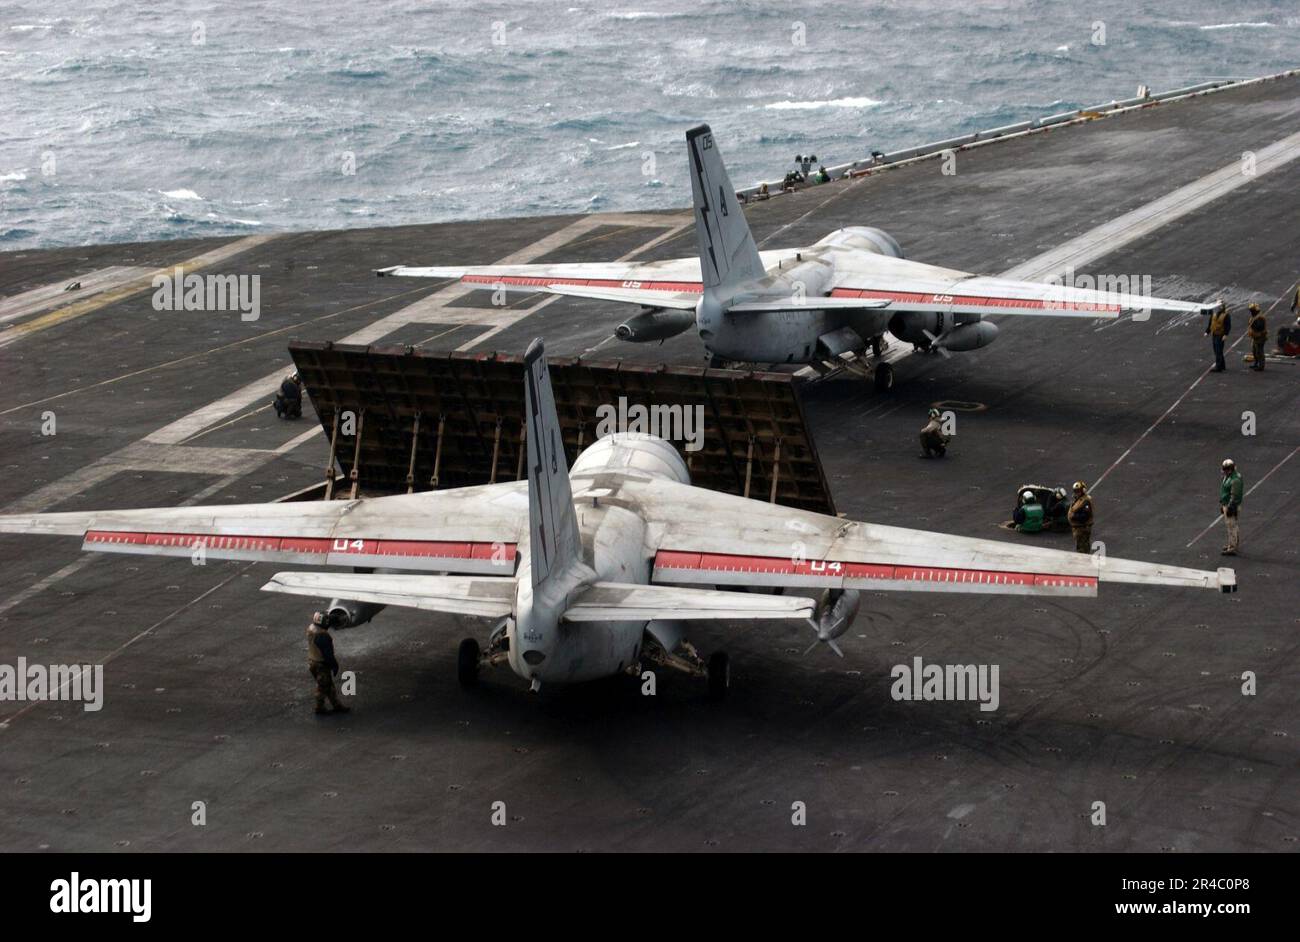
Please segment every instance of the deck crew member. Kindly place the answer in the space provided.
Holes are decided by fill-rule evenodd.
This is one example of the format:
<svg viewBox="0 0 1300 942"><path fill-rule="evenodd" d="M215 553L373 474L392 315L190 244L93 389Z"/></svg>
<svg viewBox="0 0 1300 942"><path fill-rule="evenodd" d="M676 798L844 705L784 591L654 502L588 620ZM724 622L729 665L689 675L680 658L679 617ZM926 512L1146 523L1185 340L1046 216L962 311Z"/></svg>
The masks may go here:
<svg viewBox="0 0 1300 942"><path fill-rule="evenodd" d="M937 408L931 408L928 413L928 423L920 430L919 439L923 452L922 457L928 458L941 457L946 453L946 446L951 439L942 432L941 414Z"/></svg>
<svg viewBox="0 0 1300 942"><path fill-rule="evenodd" d="M301 379L298 373L294 372L283 381L276 396L273 404L278 417L292 419L300 418L302 413L302 400Z"/></svg>
<svg viewBox="0 0 1300 942"><path fill-rule="evenodd" d="M1226 556L1236 556L1239 545L1239 511L1243 498L1244 485L1242 475L1236 470L1234 461L1229 458L1222 462L1222 477L1219 500L1221 510L1227 531L1227 542L1220 554Z"/></svg>
<svg viewBox="0 0 1300 942"><path fill-rule="evenodd" d="M1211 371L1220 372L1225 371L1224 347L1225 341L1231 329L1231 319L1227 307L1226 301L1221 301L1219 306L1211 315L1205 333L1211 337L1215 358L1215 365Z"/></svg>
<svg viewBox="0 0 1300 942"><path fill-rule="evenodd" d="M335 690L334 679L340 668L335 656L332 638L329 633L329 617L323 613L316 611L307 629L307 639L309 670L316 683L315 714L327 714L331 712L325 705L327 700L335 713L348 713L350 708L340 703Z"/></svg>
<svg viewBox="0 0 1300 942"><path fill-rule="evenodd" d="M1247 332L1252 344L1253 370L1262 371L1265 367L1265 345L1268 335L1266 318L1256 303L1250 303L1249 308L1249 316Z"/></svg>
<svg viewBox="0 0 1300 942"><path fill-rule="evenodd" d="M1076 551L1082 553L1090 553L1092 528L1094 519L1093 505L1084 482L1076 481L1073 486L1073 501L1070 506L1067 516L1075 541Z"/></svg>
<svg viewBox="0 0 1300 942"><path fill-rule="evenodd" d="M1013 522L1016 529L1022 532L1039 532L1043 529L1045 513L1045 509L1032 490L1027 489L1021 493L1018 505L1013 512Z"/></svg>

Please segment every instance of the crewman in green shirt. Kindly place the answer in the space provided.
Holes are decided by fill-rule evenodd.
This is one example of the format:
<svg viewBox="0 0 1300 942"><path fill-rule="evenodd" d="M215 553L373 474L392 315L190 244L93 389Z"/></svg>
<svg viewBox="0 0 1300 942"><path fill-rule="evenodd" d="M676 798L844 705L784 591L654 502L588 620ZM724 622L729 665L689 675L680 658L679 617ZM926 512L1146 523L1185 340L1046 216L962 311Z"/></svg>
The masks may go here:
<svg viewBox="0 0 1300 942"><path fill-rule="evenodd" d="M1223 515L1228 536L1227 542L1220 554L1226 556L1236 556L1239 545L1239 510L1243 500L1244 485L1242 475L1236 470L1234 461L1229 458L1222 462L1222 477L1219 500L1221 511Z"/></svg>

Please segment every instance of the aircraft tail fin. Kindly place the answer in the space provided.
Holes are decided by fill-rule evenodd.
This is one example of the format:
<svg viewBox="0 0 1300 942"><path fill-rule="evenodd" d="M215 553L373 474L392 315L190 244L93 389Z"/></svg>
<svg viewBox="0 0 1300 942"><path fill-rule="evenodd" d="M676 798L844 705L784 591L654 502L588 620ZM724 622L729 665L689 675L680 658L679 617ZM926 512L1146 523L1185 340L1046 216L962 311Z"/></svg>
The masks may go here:
<svg viewBox="0 0 1300 942"><path fill-rule="evenodd" d="M561 432L542 340L536 338L525 353L526 412L527 418L526 434L530 538L530 557L533 587L539 586L553 573L559 572L581 555L579 533Z"/></svg>
<svg viewBox="0 0 1300 942"><path fill-rule="evenodd" d="M686 135L698 249L704 289L726 287L765 276L765 271L754 240L708 125L702 125L688 131Z"/></svg>

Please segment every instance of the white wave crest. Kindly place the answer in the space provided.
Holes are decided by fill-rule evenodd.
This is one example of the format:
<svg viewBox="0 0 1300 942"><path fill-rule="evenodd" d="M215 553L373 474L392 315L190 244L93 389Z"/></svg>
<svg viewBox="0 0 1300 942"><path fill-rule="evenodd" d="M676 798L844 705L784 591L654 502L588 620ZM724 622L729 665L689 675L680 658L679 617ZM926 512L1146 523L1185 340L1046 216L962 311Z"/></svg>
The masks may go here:
<svg viewBox="0 0 1300 942"><path fill-rule="evenodd" d="M765 104L764 108L770 110L810 110L830 107L847 108L869 108L881 105L882 101L866 97L846 97L829 100L793 101L789 100Z"/></svg>

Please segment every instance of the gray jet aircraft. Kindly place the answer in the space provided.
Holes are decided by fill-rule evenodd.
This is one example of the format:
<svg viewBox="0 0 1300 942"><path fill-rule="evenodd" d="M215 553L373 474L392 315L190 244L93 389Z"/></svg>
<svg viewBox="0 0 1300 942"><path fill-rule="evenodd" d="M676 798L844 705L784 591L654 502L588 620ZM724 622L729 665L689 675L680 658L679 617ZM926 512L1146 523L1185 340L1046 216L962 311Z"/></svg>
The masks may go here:
<svg viewBox="0 0 1300 942"><path fill-rule="evenodd" d="M960 352L987 346L998 336L998 326L983 318L994 315L1118 318L1124 311L1208 312L1206 305L1123 293L974 275L906 259L897 241L880 229L862 226L838 228L810 247L759 252L708 125L686 132L698 257L633 263L580 263L421 267L398 266L377 270L378 275L456 279L478 288L529 293L537 292L642 306L642 311L615 328L615 336L630 343L662 340L694 328L714 363L809 364L822 369L848 366L888 390L894 382L886 331L915 349Z"/></svg>
<svg viewBox="0 0 1300 942"><path fill-rule="evenodd" d="M351 625L363 624L388 605L491 619L484 648L475 637L460 642L459 679L472 684L483 667L505 663L534 688L640 671L643 664L666 665L707 680L712 696L721 697L729 686L729 658L720 650L704 660L685 636L688 622L791 618L806 623L818 642L840 653L836 640L854 622L863 590L979 593L1069 597L1094 597L1102 581L1234 591L1233 569L1198 570L857 522L691 486L689 470L673 444L642 433L614 433L588 446L568 468L542 343L539 339L525 353L527 481L354 500L55 513L0 516L0 532L80 536L85 550L190 558L201 550L208 558L365 569L361 572L289 571L274 574L263 590L322 598ZM813 591L815 598L775 593L785 589Z"/></svg>

